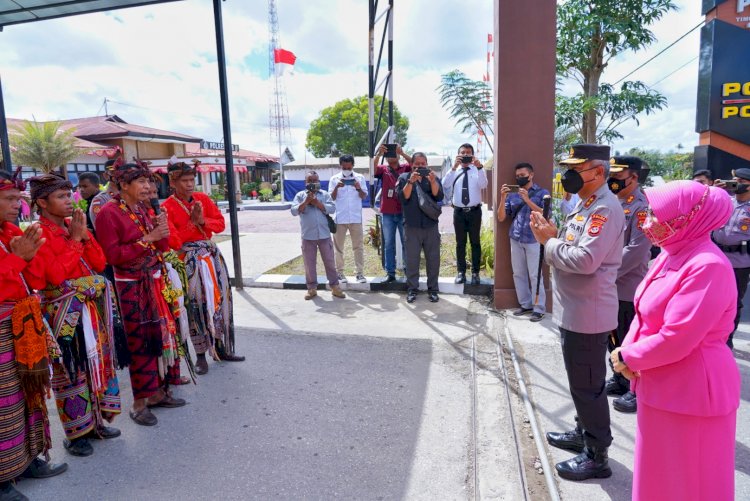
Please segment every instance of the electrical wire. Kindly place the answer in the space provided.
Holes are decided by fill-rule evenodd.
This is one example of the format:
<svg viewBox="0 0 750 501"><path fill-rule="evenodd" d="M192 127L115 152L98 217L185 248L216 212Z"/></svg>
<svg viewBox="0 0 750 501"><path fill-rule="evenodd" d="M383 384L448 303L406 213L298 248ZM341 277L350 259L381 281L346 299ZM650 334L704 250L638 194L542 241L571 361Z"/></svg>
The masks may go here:
<svg viewBox="0 0 750 501"><path fill-rule="evenodd" d="M649 86L650 87L652 88L687 66L700 57L696 56L691 59L679 67Z"/></svg>

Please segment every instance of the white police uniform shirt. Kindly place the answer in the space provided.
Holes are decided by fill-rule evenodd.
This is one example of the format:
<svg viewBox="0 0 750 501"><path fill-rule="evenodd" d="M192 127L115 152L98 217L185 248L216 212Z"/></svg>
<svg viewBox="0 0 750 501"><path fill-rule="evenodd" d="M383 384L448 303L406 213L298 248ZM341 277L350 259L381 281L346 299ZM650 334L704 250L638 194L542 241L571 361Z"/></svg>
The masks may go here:
<svg viewBox="0 0 750 501"><path fill-rule="evenodd" d="M336 208L334 219L337 224L362 224L362 200L354 185L346 185L337 189L335 202ZM343 173L339 172L331 177L329 182L328 191L332 195L338 183L343 179L353 179L360 183L360 189L366 191L366 185L364 176L354 172L352 177L344 177Z"/></svg>
<svg viewBox="0 0 750 501"><path fill-rule="evenodd" d="M482 201L481 196L481 190L486 188L488 184L486 173L484 169L478 169L475 165L471 164L464 174L464 168L461 166L454 170L452 169L448 172L442 182L443 188L446 193L452 192L452 203L454 207L472 207L481 205ZM464 204L462 200L464 176L468 176L469 204Z"/></svg>
<svg viewBox="0 0 750 501"><path fill-rule="evenodd" d="M568 216L557 237L549 240L545 245L545 260L551 266L554 283L553 292L553 320L561 328L578 333L595 334L606 332L616 329L618 322L618 295L615 283L622 260L623 238L625 218L620 202L605 183L595 193L585 200L581 200Z"/></svg>

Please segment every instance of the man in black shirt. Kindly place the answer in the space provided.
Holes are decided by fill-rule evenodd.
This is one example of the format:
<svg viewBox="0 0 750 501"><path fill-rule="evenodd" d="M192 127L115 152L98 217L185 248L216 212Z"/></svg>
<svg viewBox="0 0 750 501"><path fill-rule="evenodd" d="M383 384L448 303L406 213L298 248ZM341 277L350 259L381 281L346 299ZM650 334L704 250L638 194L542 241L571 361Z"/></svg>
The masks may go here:
<svg viewBox="0 0 750 501"><path fill-rule="evenodd" d="M408 291L407 302L411 303L415 301L419 286L419 269L421 252L424 251L426 263L428 295L431 302L438 302L438 281L440 262L440 236L438 226L438 220L435 214L428 216L420 206L419 196L427 197L436 203L443 199L443 189L439 178L428 167L427 158L424 153L419 152L412 155L412 172L400 175L398 180L397 193L401 202L405 225L406 255L406 274Z"/></svg>

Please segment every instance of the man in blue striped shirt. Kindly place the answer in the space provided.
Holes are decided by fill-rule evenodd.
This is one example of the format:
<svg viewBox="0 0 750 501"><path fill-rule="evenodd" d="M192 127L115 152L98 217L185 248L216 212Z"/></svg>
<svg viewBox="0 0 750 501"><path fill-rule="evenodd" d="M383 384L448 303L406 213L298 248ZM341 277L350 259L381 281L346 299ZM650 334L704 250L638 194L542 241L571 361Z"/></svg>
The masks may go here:
<svg viewBox="0 0 750 501"><path fill-rule="evenodd" d="M542 279L540 283L538 304L534 304L534 296L537 279L540 247L531 231L530 222L531 211L542 213L542 199L550 193L533 182L534 174L533 166L528 163L520 163L515 166L516 185L505 184L501 187L498 217L500 222L510 217L511 223L509 232L511 248L511 261L515 288L520 308L512 313L517 316L531 314L530 321L537 322L543 318L545 310L545 293Z"/></svg>

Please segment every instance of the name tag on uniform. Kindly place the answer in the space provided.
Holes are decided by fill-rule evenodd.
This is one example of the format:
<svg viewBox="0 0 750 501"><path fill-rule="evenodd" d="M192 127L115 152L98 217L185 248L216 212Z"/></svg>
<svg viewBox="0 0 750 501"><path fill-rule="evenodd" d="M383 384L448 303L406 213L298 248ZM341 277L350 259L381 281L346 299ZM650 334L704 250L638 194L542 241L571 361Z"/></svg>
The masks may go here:
<svg viewBox="0 0 750 501"><path fill-rule="evenodd" d="M387 191L387 197L389 198L393 198L394 196L394 188L393 190L392 188Z"/></svg>

